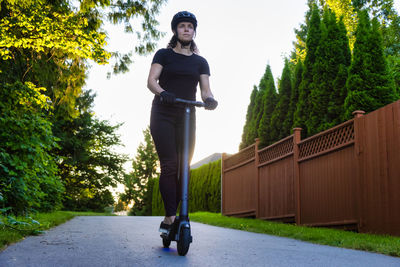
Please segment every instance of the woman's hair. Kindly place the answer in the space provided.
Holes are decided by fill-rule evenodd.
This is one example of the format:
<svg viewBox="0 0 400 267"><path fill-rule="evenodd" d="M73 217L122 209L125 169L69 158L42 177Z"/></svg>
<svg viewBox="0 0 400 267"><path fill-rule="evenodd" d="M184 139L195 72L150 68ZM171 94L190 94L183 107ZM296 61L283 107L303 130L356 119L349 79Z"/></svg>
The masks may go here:
<svg viewBox="0 0 400 267"><path fill-rule="evenodd" d="M167 46L167 48L175 48L177 44L178 40L178 37L174 34L169 42ZM190 46L191 53L192 52L198 54L199 52L197 46L194 41L195 40L192 40Z"/></svg>

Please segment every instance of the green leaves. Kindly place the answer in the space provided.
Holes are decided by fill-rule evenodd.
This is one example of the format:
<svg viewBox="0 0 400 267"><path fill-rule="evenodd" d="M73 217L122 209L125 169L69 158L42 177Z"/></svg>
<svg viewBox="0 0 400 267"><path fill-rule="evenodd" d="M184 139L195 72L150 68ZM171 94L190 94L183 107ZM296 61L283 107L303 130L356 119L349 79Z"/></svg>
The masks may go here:
<svg viewBox="0 0 400 267"><path fill-rule="evenodd" d="M22 8L10 5L8 15L0 19L0 57L4 60L8 60L16 56L13 51L27 49L39 53L52 51L56 50L62 53L81 58L91 59L100 64L107 63L110 56L109 52L105 51L105 34L95 30L87 31L88 21L86 18L77 16L73 12L61 13L52 10L50 5L43 4L37 2L28 7Z"/></svg>
<svg viewBox="0 0 400 267"><path fill-rule="evenodd" d="M7 211L11 210L11 207L7 207L5 208L1 208L0 210L0 214L6 214L7 212Z"/></svg>
<svg viewBox="0 0 400 267"><path fill-rule="evenodd" d="M0 225L4 228L8 228L12 230L17 231L24 235L37 235L42 234L45 232L41 230L40 229L41 224L37 221L28 216L20 218L19 216L17 220L17 218L9 215L5 217L1 216L0 217Z"/></svg>
<svg viewBox="0 0 400 267"><path fill-rule="evenodd" d="M55 140L51 130L51 123L46 120L47 113L50 108L46 97L41 94L42 89L36 87L30 83L23 84L19 82L12 84L3 84L0 88L0 128L3 129L0 133L0 156L1 160L0 177L0 191L5 207L12 207L12 212L18 214L24 213L34 208L41 208L45 210L50 210L56 207L60 204L61 194L56 192L62 191L63 187L56 173L55 159L51 157L49 152L54 148ZM1 213L8 212L6 210Z"/></svg>
<svg viewBox="0 0 400 267"><path fill-rule="evenodd" d="M287 116L288 111L290 103L292 90L292 75L289 66L288 60L285 60L284 68L282 72L281 79L279 85L279 97L276 105L272 104L272 108L269 110L273 110L270 121L270 130L268 133L269 137L272 142L269 144L272 144L274 140L279 140L291 134L291 128L284 128L284 122ZM262 141L261 135L259 140ZM269 145L268 143L265 145Z"/></svg>
<svg viewBox="0 0 400 267"><path fill-rule="evenodd" d="M344 118L348 119L352 117L352 112L356 110L362 110L369 112L392 102L399 98L393 80L393 76L390 75L383 49L383 42L381 33L377 19L370 20L367 12L363 10L360 14L360 21L357 28L356 35L356 40L353 53L353 58L349 73L349 77L346 84L348 92L345 102L345 107Z"/></svg>

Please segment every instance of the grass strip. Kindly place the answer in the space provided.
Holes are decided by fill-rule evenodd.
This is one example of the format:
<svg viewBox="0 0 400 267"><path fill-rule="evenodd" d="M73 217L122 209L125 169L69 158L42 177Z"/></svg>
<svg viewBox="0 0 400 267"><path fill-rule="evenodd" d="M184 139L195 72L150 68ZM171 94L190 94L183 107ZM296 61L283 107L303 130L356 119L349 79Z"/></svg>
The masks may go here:
<svg viewBox="0 0 400 267"><path fill-rule="evenodd" d="M224 216L218 213L200 212L195 212L190 215L190 220L211 225L241 230L258 233L268 234L282 237L286 237L318 244L366 251L384 254L386 255L400 257L400 237L378 235L359 233L327 228L322 228L299 226L294 225L267 221L249 218L237 218Z"/></svg>
<svg viewBox="0 0 400 267"><path fill-rule="evenodd" d="M24 227L22 231L14 230L10 228L4 226L0 226L0 251L1 251L11 244L19 241L25 237L31 235L31 232L25 230L30 230L33 228L37 230L44 231L61 224L77 216L115 216L110 213L81 212L63 211L55 211L57 212L45 213L38 213L30 216L41 224L37 226L28 227ZM19 221L24 221L28 222L31 221L23 217L17 217L16 219Z"/></svg>

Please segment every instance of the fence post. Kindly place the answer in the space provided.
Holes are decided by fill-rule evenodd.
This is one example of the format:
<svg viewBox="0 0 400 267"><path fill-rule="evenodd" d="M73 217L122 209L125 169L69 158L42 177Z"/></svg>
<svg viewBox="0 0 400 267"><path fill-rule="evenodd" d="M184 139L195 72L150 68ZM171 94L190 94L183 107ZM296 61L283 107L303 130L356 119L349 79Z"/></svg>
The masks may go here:
<svg viewBox="0 0 400 267"><path fill-rule="evenodd" d="M255 141L255 162L256 180L256 218L259 218L260 196L260 188L259 183L260 185L259 176L258 168L259 162L259 157L258 150L260 138L256 138Z"/></svg>
<svg viewBox="0 0 400 267"><path fill-rule="evenodd" d="M295 209L295 221L297 225L301 225L301 215L300 196L300 176L298 158L299 160L299 148L298 144L300 143L301 139L301 134L302 128L294 128L293 131L293 163L294 177Z"/></svg>
<svg viewBox="0 0 400 267"><path fill-rule="evenodd" d="M352 113L354 117L353 123L354 131L354 145L356 168L356 177L357 181L356 192L357 200L356 211L358 219L358 223L357 227L359 232L362 232L363 226L363 214L362 210L363 200L363 185L362 181L363 165L361 161L360 154L364 151L363 144L363 138L365 129L363 128L358 119L362 117L366 113L361 110L357 110Z"/></svg>
<svg viewBox="0 0 400 267"><path fill-rule="evenodd" d="M363 116L365 113L365 112L361 110L357 110L353 112L352 111L352 116L353 114L354 118L358 118Z"/></svg>
<svg viewBox="0 0 400 267"><path fill-rule="evenodd" d="M224 191L225 185L224 187L225 182L224 175L224 162L226 157L226 153L222 153L221 158L221 190L221 214L223 215L225 211L225 208Z"/></svg>

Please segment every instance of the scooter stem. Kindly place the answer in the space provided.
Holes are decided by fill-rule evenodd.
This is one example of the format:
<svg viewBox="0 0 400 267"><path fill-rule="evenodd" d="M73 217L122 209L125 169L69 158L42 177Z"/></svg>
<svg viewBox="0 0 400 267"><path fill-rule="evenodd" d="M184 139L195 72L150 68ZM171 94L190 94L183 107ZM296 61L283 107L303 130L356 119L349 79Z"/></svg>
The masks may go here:
<svg viewBox="0 0 400 267"><path fill-rule="evenodd" d="M181 203L180 218L188 218L188 208L189 194L188 190L189 186L189 148L190 126L190 111L191 113L190 107L186 104L184 112L184 119L183 126L184 130L183 137L183 146L182 148L183 152L181 164L181 192L182 194L181 199Z"/></svg>

